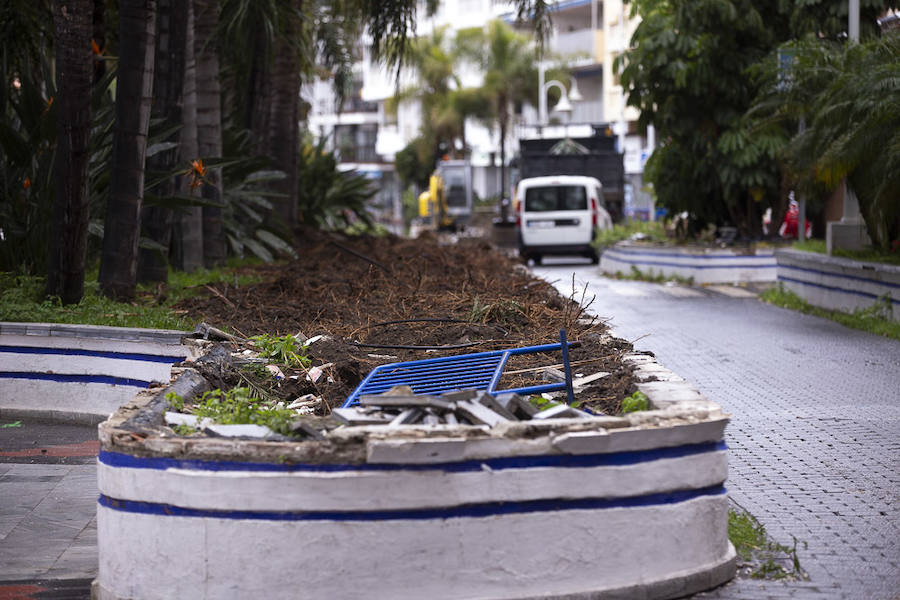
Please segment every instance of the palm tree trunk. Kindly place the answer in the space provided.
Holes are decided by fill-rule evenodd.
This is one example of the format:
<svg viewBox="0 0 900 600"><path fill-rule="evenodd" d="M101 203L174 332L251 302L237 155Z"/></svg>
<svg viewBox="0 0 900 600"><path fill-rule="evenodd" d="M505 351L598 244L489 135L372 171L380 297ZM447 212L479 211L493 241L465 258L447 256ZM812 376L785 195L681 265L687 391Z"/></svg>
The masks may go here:
<svg viewBox="0 0 900 600"><path fill-rule="evenodd" d="M187 2L187 22L185 44L185 59L182 122L182 127L179 133L179 153L181 163L185 165L198 158L197 123L196 68L194 48L194 26L193 3ZM174 267L190 273L203 267L203 232L202 207L192 206L176 216L173 238L172 258ZM195 196L195 189L191 186L191 177L181 176L178 191L185 196Z"/></svg>
<svg viewBox="0 0 900 600"><path fill-rule="evenodd" d="M83 296L88 224L88 188L89 140L91 117L91 89L93 64L91 52L92 0L70 0L66 2L58 1L53 3L53 17L56 41L57 125L57 153L54 167L55 193L52 246L47 281L47 294L59 296L64 304L78 303Z"/></svg>
<svg viewBox="0 0 900 600"><path fill-rule="evenodd" d="M219 17L219 0L194 0L195 41L194 45L197 68L197 134L199 155L206 157L220 157L222 153L222 136L219 70L219 61L213 40ZM222 206L203 206L203 245L205 266L214 267L223 264L226 256L226 245ZM202 190L203 197L217 203L222 203L221 173L219 169L209 169Z"/></svg>
<svg viewBox="0 0 900 600"><path fill-rule="evenodd" d="M154 98L150 118L162 120L165 128L178 127L182 121L182 106L187 18L187 3L177 0L159 0L157 19L158 26L157 35L156 60L154 75ZM167 250L143 248L139 250L137 279L141 282L168 282L168 250L171 242L173 225L173 214L171 208L145 205L142 209L141 219L146 235ZM168 173L175 169L179 154L176 147L159 153L147 159L147 167L151 172ZM178 188L174 175L161 182L153 191L158 197L170 197L175 195ZM179 132L175 132L165 141L177 141Z"/></svg>
<svg viewBox="0 0 900 600"><path fill-rule="evenodd" d="M105 230L99 278L100 287L103 294L114 299L131 300L135 295L137 254L140 229L140 212L143 196L147 134L151 109L154 63L156 0L121 0L119 11L120 33L120 52L116 104L116 117L113 141L110 193L104 225Z"/></svg>
<svg viewBox="0 0 900 600"><path fill-rule="evenodd" d="M501 187L499 197L501 222L505 223L508 219L508 202L506 202L507 184L506 155L506 138L508 118L508 106L503 101L498 112L499 118L501 177Z"/></svg>
<svg viewBox="0 0 900 600"><path fill-rule="evenodd" d="M286 178L275 183L273 187L287 197L275 199L276 211L289 227L294 225L297 219L297 190L299 138L299 104L301 80L299 55L297 49L292 43L299 32L300 25L296 14L288 14L285 34L279 37L276 43L274 64L272 70L272 93L270 127L268 137L270 155L276 168L286 173ZM302 8L302 0L295 0L294 7L299 12Z"/></svg>

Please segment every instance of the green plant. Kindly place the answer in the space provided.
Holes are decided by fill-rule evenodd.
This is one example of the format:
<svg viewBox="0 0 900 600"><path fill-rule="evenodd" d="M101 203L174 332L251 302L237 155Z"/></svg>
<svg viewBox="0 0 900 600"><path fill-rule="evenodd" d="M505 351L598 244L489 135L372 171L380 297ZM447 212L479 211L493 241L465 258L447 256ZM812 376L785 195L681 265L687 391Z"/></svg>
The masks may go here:
<svg viewBox="0 0 900 600"><path fill-rule="evenodd" d="M266 426L273 431L285 435L290 435L293 421L298 417L293 411L253 397L249 388L243 387L238 387L225 391L218 389L207 391L192 407L192 413L200 419L208 418L216 423L225 424L254 424Z"/></svg>
<svg viewBox="0 0 900 600"><path fill-rule="evenodd" d="M900 253L893 251L881 251L871 248L857 251L837 248L833 250L831 255L861 261L900 265ZM811 240L797 241L792 244L792 248L797 250L822 254L827 254L826 241L813 239Z"/></svg>
<svg viewBox="0 0 900 600"><path fill-rule="evenodd" d="M294 366L308 367L312 362L306 355L307 346L303 345L293 335L275 336L267 334L251 337L261 357L274 359L277 363Z"/></svg>
<svg viewBox="0 0 900 600"><path fill-rule="evenodd" d="M666 242L667 238L662 221L632 221L626 223L614 225L612 229L597 229L592 245L596 248L603 249L623 240L635 240L651 242Z"/></svg>
<svg viewBox="0 0 900 600"><path fill-rule="evenodd" d="M798 540L794 537L792 548L770 540L763 525L754 517L746 511L729 509L728 520L728 536L742 562L752 565L750 576L757 579L801 579L806 577L801 567L797 551ZM787 563L789 568L784 567Z"/></svg>
<svg viewBox="0 0 900 600"><path fill-rule="evenodd" d="M198 429L190 425L182 423L172 428L174 432L178 435L183 436L189 436L198 433Z"/></svg>
<svg viewBox="0 0 900 600"><path fill-rule="evenodd" d="M645 411L649 409L649 400L645 394L639 391L635 391L632 395L624 398L622 402L622 413L625 414L640 411Z"/></svg>
<svg viewBox="0 0 900 600"><path fill-rule="evenodd" d="M502 299L490 304L481 302L480 298L476 297L473 302L473 306L469 314L468 321L475 323L484 323L491 321L502 323L510 321L523 314L523 310L522 305L517 302L512 300Z"/></svg>
<svg viewBox="0 0 900 600"><path fill-rule="evenodd" d="M826 309L813 306L780 284L778 286L765 291L758 297L763 301L785 308L832 320L852 328L868 332L873 334L900 340L900 321L892 319L892 302L886 297L879 298L872 306L855 310L850 313Z"/></svg>
<svg viewBox="0 0 900 600"><path fill-rule="evenodd" d="M184 412L184 402L183 398L179 395L173 392L168 392L165 397L166 400L169 406L177 412Z"/></svg>

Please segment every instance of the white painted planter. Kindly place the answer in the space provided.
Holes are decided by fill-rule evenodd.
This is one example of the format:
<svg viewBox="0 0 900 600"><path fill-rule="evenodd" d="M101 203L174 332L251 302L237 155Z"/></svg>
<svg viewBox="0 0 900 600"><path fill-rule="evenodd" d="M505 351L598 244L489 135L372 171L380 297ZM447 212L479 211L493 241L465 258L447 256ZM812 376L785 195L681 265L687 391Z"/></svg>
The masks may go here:
<svg viewBox="0 0 900 600"><path fill-rule="evenodd" d="M0 415L30 415L100 422L153 382L166 383L171 379L171 364L182 361L192 352L180 342L186 332L79 325L1 322L0 327Z"/></svg>
<svg viewBox="0 0 900 600"><path fill-rule="evenodd" d="M776 251L778 265L777 281L812 305L832 310L851 311L872 306L879 298L887 298L891 306L894 319L900 319L900 266L864 262L838 257L786 249Z"/></svg>
<svg viewBox="0 0 900 600"><path fill-rule="evenodd" d="M138 417L163 410L158 396L145 391L100 427L98 535L100 567L94 590L96 598L343 598L428 599L595 598L671 598L716 586L734 576L734 551L727 539L726 450L722 437L729 418L691 386L644 355L631 355L641 379L658 379L641 385L655 409L622 417L511 423L491 429L461 426L344 427L330 432L324 441L269 442L176 437L159 426L147 437L133 435Z"/></svg>
<svg viewBox="0 0 900 600"><path fill-rule="evenodd" d="M693 278L694 284L716 284L762 282L774 282L776 277L776 262L773 249L757 249L752 253L748 254L729 249L670 247L626 242L618 243L602 252L600 267L603 272L610 275L631 273L633 266L645 274L654 275L662 274L667 277Z"/></svg>

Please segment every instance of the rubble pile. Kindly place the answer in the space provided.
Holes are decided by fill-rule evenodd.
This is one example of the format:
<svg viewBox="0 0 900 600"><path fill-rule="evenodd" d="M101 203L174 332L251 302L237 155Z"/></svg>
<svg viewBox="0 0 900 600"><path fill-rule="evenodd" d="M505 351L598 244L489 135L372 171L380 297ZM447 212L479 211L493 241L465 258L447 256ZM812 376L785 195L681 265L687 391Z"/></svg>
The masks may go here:
<svg viewBox="0 0 900 600"><path fill-rule="evenodd" d="M550 399L542 408L516 393L504 393L494 396L486 392L477 390L464 390L443 394L439 396L415 395L408 386L398 386L383 394L370 396L361 396L357 406L333 409L332 415L348 426L371 425L384 425L390 427L415 424L424 425L485 425L491 427L507 421L540 420L555 418L591 418L590 413L564 403L553 403Z"/></svg>

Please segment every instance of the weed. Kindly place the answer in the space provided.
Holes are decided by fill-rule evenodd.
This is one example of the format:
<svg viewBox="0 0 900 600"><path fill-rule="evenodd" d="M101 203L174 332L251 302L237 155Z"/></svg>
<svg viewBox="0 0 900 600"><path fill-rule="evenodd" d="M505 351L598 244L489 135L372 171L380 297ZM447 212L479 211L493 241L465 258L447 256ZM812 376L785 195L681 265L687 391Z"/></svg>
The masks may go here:
<svg viewBox="0 0 900 600"><path fill-rule="evenodd" d="M473 306L469 314L468 321L474 323L486 323L490 321L503 324L513 320L523 314L523 306L517 302L512 300L502 299L492 303L483 303L477 296L473 302Z"/></svg>
<svg viewBox="0 0 900 600"><path fill-rule="evenodd" d="M868 332L873 334L900 340L900 322L891 318L892 312L890 299L885 296L877 300L872 306L861 309L857 309L851 313L831 310L813 306L780 284L778 286L765 291L760 296L761 300L781 307L832 320L852 328Z"/></svg>
<svg viewBox="0 0 900 600"><path fill-rule="evenodd" d="M639 221L630 221L627 223L614 225L612 229L604 230L597 230L593 243L595 247L602 249L624 240L631 239L645 241L666 241L667 239L662 222L656 221L645 222Z"/></svg>
<svg viewBox="0 0 900 600"><path fill-rule="evenodd" d="M184 436L189 436L195 434L199 430L192 426L185 423L176 425L173 430L177 435Z"/></svg>
<svg viewBox="0 0 900 600"><path fill-rule="evenodd" d="M306 356L308 346L300 344L297 338L291 335L275 336L265 334L251 337L261 357L273 359L277 363L295 367L308 367L311 363L311 359Z"/></svg>
<svg viewBox="0 0 900 600"><path fill-rule="evenodd" d="M729 509L728 536L742 562L749 566L749 576L756 579L803 579L807 576L802 570L797 552L798 539L794 538L793 547L789 547L770 540L763 525L752 515L742 510Z"/></svg>
<svg viewBox="0 0 900 600"><path fill-rule="evenodd" d="M649 410L649 400L645 394L639 391L635 391L632 395L624 398L622 402L622 413L625 414L633 412L644 411Z"/></svg>
<svg viewBox="0 0 900 600"><path fill-rule="evenodd" d="M176 412L184 412L184 401L182 397L174 392L168 392L165 397L166 400L170 407Z"/></svg>
<svg viewBox="0 0 900 600"><path fill-rule="evenodd" d="M673 282L682 285L693 286L694 282L693 276L687 278L676 275L666 275L661 271L655 272L651 269L646 272L642 271L635 266L631 266L630 273L626 275L620 271L616 271L615 276L616 279L643 281L662 284L668 282Z"/></svg>
<svg viewBox="0 0 900 600"><path fill-rule="evenodd" d="M292 430L292 423L297 417L296 413L277 404L268 403L252 396L249 388L243 387L238 387L225 391L218 389L205 392L202 397L192 406L192 413L200 419L208 418L217 423L224 424L254 424L267 426L271 430L284 435L290 435Z"/></svg>

